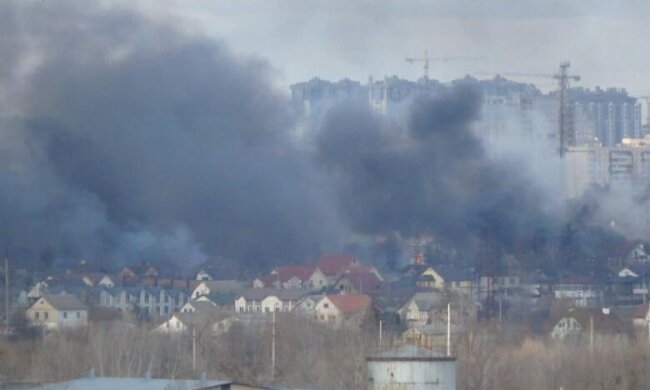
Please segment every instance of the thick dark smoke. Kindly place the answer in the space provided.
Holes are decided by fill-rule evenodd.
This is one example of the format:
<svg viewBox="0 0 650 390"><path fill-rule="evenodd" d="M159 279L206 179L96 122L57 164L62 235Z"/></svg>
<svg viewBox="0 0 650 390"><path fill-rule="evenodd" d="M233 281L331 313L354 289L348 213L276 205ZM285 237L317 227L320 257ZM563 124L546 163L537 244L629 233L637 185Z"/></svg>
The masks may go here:
<svg viewBox="0 0 650 390"><path fill-rule="evenodd" d="M548 228L550 221L543 208L545 203L541 194L513 162L488 159L478 138L472 133L471 124L479 116L480 96L477 90L469 85L458 85L435 97L420 97L414 101L405 135L391 128L385 128L379 120L369 113L349 108L340 108L331 112L326 119L317 142L321 160L338 183L341 213L356 231L368 234L388 235L398 233L402 237L432 236L447 240L461 248L474 241L490 240L504 249L515 250L534 245Z"/></svg>
<svg viewBox="0 0 650 390"><path fill-rule="evenodd" d="M195 263L215 255L226 255L253 264L301 259L316 253L330 236L324 191L311 174L305 157L290 142L292 124L285 100L270 87L272 71L264 61L236 57L224 44L185 33L131 11L109 9L83 2L8 2L0 4L0 87L2 123L0 129L0 245L14 257L26 261L79 260L121 262L141 260Z"/></svg>

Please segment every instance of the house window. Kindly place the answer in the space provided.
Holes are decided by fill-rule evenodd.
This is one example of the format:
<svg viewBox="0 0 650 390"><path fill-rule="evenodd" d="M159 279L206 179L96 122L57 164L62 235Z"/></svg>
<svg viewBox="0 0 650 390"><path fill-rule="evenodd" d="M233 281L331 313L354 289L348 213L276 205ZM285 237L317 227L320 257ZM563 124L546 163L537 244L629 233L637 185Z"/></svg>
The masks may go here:
<svg viewBox="0 0 650 390"><path fill-rule="evenodd" d="M328 303L324 303L323 307L326 309L329 308L329 304Z"/></svg>
<svg viewBox="0 0 650 390"><path fill-rule="evenodd" d="M47 320L48 318L48 312L44 312L44 319Z"/></svg>
<svg viewBox="0 0 650 390"><path fill-rule="evenodd" d="M35 319L39 319L40 317L40 313L39 312L35 312Z"/></svg>
<svg viewBox="0 0 650 390"><path fill-rule="evenodd" d="M77 318L79 319L80 317L80 313L78 310L76 313Z"/></svg>
<svg viewBox="0 0 650 390"><path fill-rule="evenodd" d="M242 306L238 309L241 309L238 311L243 312L244 312L244 307Z"/></svg>
<svg viewBox="0 0 650 390"><path fill-rule="evenodd" d="M67 312L63 312L63 318L66 319L67 319L67 315L68 313Z"/></svg>

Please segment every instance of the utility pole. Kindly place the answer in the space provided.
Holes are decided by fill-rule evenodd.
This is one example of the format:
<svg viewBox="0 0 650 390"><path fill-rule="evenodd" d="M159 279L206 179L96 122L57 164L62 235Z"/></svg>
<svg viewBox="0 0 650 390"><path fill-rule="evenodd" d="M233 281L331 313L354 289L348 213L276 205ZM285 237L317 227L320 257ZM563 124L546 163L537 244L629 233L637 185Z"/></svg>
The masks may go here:
<svg viewBox="0 0 650 390"><path fill-rule="evenodd" d="M5 256L4 268L5 278L5 323L8 328L10 321L10 287L9 264L9 260L8 256Z"/></svg>
<svg viewBox="0 0 650 390"><path fill-rule="evenodd" d="M271 357L271 378L272 378L271 382L273 383L275 382L276 360L276 348L275 344L276 342L275 319L275 309L272 313L272 334Z"/></svg>
<svg viewBox="0 0 650 390"><path fill-rule="evenodd" d="M194 376L196 373L196 327L195 324L192 328L192 370Z"/></svg>
<svg viewBox="0 0 650 390"><path fill-rule="evenodd" d="M450 305L448 302L447 309L447 357L451 356L451 318Z"/></svg>
<svg viewBox="0 0 650 390"><path fill-rule="evenodd" d="M592 315L590 318L590 351L593 352L594 340L594 320Z"/></svg>

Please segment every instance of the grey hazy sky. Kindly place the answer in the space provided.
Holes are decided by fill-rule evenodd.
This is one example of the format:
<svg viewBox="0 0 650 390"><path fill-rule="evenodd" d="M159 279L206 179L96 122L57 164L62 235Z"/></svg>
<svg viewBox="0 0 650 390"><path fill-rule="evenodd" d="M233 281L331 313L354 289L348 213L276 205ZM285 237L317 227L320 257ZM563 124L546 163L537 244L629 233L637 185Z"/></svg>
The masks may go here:
<svg viewBox="0 0 650 390"><path fill-rule="evenodd" d="M159 17L182 18L187 27L224 40L237 52L265 57L278 71L278 84L284 86L316 76L329 79L351 78L364 81L371 75L376 78L394 74L413 79L421 75L422 70L419 64L410 65L403 60L408 56L418 56L426 49L434 56L476 56L486 58L481 61L453 62L433 62L430 76L444 80L460 77L469 72L554 72L560 61L571 60L573 71L582 76L584 86L620 86L638 94L647 94L650 90L650 54L646 49L646 40L650 35L650 1L636 0L422 0L405 1L369 0L301 0L137 0L137 6L147 13ZM545 90L553 86L552 81L531 78ZM133 0L127 0L125 4L133 5Z"/></svg>

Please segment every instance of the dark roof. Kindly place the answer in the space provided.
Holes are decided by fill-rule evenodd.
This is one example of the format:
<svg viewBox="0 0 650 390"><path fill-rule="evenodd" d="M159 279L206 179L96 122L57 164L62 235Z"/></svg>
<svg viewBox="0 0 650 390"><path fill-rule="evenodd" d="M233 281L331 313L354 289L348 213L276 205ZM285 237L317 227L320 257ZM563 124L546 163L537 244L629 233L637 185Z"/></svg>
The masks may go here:
<svg viewBox="0 0 650 390"><path fill-rule="evenodd" d="M85 304L79 300L76 296L69 294L62 295L43 295L42 298L57 310L86 310L87 308Z"/></svg>
<svg viewBox="0 0 650 390"><path fill-rule="evenodd" d="M382 286L381 282L374 273L347 273L341 276L340 280L346 278L352 286L360 293L366 293L375 292L380 290Z"/></svg>
<svg viewBox="0 0 650 390"><path fill-rule="evenodd" d="M650 263L643 263L639 264L634 264L627 267L625 268L628 268L633 272L639 276L639 277L650 276Z"/></svg>
<svg viewBox="0 0 650 390"><path fill-rule="evenodd" d="M205 284L211 292L227 293L231 293L240 290L245 287L247 283L242 282L234 280L211 280L207 281L203 281L198 284Z"/></svg>
<svg viewBox="0 0 650 390"><path fill-rule="evenodd" d="M285 301L296 301L309 294L310 292L309 290L301 289L273 289L265 288L263 289L251 289L245 290L241 293L237 295L237 298L243 297L247 300L261 300L269 296L275 296L279 299Z"/></svg>
<svg viewBox="0 0 650 390"><path fill-rule="evenodd" d="M196 300L202 301L204 300L209 301L216 305L221 306L230 306L234 305L234 301L238 298L237 294L233 293L212 293L200 297Z"/></svg>
<svg viewBox="0 0 650 390"><path fill-rule="evenodd" d="M602 283L595 277L591 276L573 275L575 276L569 276L559 279L556 283L556 285L597 285Z"/></svg>
<svg viewBox="0 0 650 390"><path fill-rule="evenodd" d="M447 264L445 265L437 265L433 267L434 271L440 275L445 281L469 281L473 280L473 277L471 271L452 264Z"/></svg>

